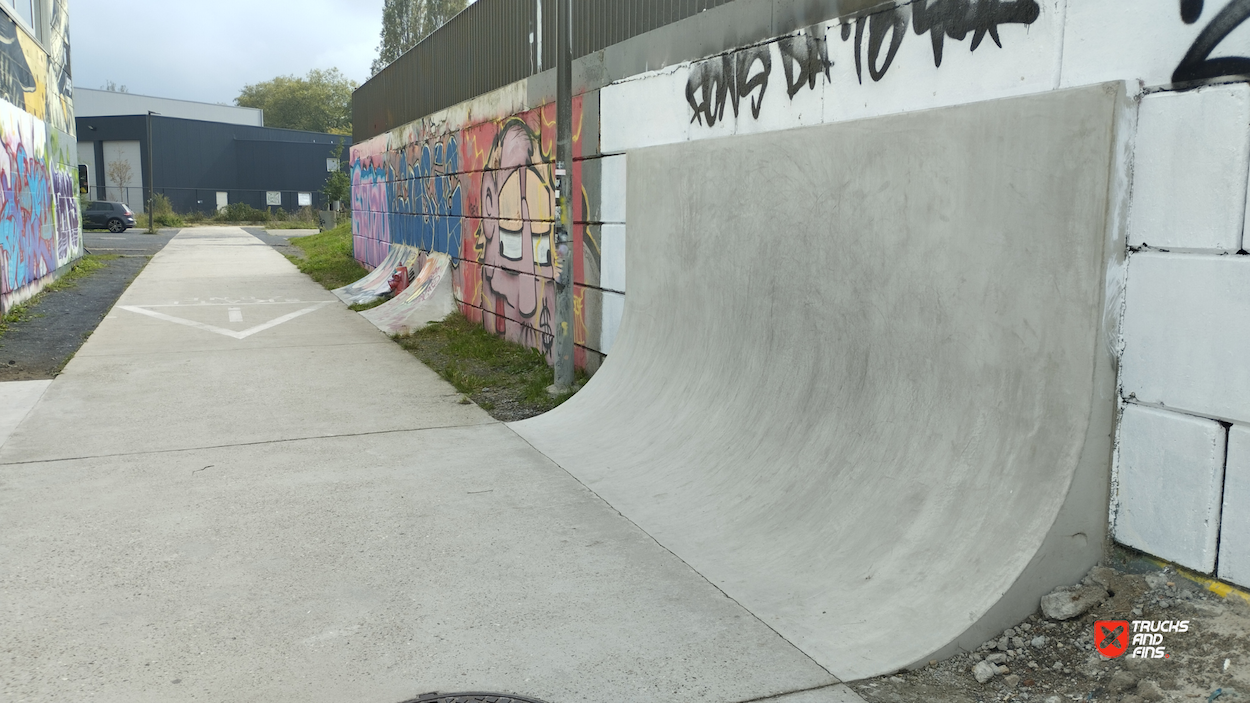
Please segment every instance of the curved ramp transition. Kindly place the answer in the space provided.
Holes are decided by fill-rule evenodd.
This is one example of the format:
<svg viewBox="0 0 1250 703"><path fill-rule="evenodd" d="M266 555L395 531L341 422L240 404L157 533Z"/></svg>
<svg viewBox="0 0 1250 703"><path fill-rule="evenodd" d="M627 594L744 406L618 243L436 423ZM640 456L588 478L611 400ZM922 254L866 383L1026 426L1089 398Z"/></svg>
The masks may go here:
<svg viewBox="0 0 1250 703"><path fill-rule="evenodd" d="M392 244L387 255L375 268L362 278L346 286L330 291L347 305L369 303L390 292L389 280L397 266L405 266L411 269L415 267L420 259L421 251L414 247Z"/></svg>
<svg viewBox="0 0 1250 703"><path fill-rule="evenodd" d="M626 311L612 355L585 389L555 411L511 427L678 556L838 677L848 680L877 675L978 645L1034 610L1047 589L1077 580L1100 556L1104 536L1115 385L1104 320L1104 288L1118 233L1109 194L1118 165L1117 124L1126 109L1121 86L1109 85L818 127L652 148L629 153Z"/></svg>
<svg viewBox="0 0 1250 703"><path fill-rule="evenodd" d="M451 276L449 275L450 257L445 253L435 252L428 254L416 277L406 289L384 304L361 312L363 316L388 335L408 334L425 326L431 322L441 320L455 310Z"/></svg>

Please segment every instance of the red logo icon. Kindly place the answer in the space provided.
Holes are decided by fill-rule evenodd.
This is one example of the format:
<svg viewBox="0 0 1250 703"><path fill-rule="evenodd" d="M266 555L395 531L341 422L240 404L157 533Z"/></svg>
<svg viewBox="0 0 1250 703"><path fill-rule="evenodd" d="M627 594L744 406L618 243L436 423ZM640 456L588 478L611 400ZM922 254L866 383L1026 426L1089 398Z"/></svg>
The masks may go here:
<svg viewBox="0 0 1250 703"><path fill-rule="evenodd" d="M1129 633L1130 627L1128 621L1097 621L1094 625L1094 642L1098 651L1105 656L1111 658L1119 657L1127 651L1129 643Z"/></svg>

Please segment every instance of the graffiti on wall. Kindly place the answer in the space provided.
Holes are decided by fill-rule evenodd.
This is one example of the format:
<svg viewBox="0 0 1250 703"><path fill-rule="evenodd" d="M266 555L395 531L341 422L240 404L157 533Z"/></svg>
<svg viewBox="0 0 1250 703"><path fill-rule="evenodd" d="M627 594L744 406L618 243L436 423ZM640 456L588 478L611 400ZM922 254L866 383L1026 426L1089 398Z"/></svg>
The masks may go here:
<svg viewBox="0 0 1250 703"><path fill-rule="evenodd" d="M454 290L463 313L492 332L550 355L554 339L555 280L560 262L553 248L555 202L553 181L555 148L555 105L549 106L456 128L424 119L352 147L353 229L356 258L376 267L384 258L392 243L450 255ZM587 282L597 285L599 262L597 227L582 222L588 205L584 190L575 203L574 246L570 256L575 284L575 342L586 344L589 326L584 318L598 307L585 299ZM574 155L580 158L580 128L574 127ZM575 125L581 124L581 98L574 100ZM580 182L580 161L574 160L574 178ZM578 349L577 359L584 359L584 349Z"/></svg>
<svg viewBox="0 0 1250 703"><path fill-rule="evenodd" d="M966 43L969 52L975 52L989 42L1003 49L1002 26L1030 27L1042 16L1038 0L919 0L826 25L817 25L790 36L738 50L692 64L684 95L691 112L690 122L708 127L747 114L758 120L765 105L764 96L782 79L787 97L793 100L799 92L833 82L830 69L835 63L835 47L844 45L851 55L845 59L852 65L857 83L884 81L909 36L928 37L934 68L941 68L951 41ZM1201 28L1177 64L1170 80L1183 88L1234 77L1250 77L1250 56L1236 55L1228 46L1229 38L1250 19L1250 0L1176 0L1177 16L1183 24Z"/></svg>
<svg viewBox="0 0 1250 703"><path fill-rule="evenodd" d="M479 224L474 237L474 253L480 265L484 323L497 333L549 354L554 340L554 263L553 250L555 199L552 124L545 137L541 112L536 126L519 117L510 117L498 126L477 179L480 183L477 206ZM472 138L479 139L486 135L476 133Z"/></svg>
<svg viewBox="0 0 1250 703"><path fill-rule="evenodd" d="M49 52L47 59L47 91L48 97L47 120L52 128L74 135L75 131L73 104L73 90L69 30L68 0L53 0L49 28L50 34L48 42Z"/></svg>
<svg viewBox="0 0 1250 703"><path fill-rule="evenodd" d="M389 222L390 205L388 200L386 159L388 135L384 134L353 146L351 153L351 199L354 252L357 258L371 266L378 266L386 258L391 240Z"/></svg>
<svg viewBox="0 0 1250 703"><path fill-rule="evenodd" d="M49 20L51 53L47 52L10 17L0 12L0 221L0 298L7 305L33 292L40 281L83 254L77 197L77 152L72 115L72 86L69 76L67 2L54 0Z"/></svg>
<svg viewBox="0 0 1250 703"><path fill-rule="evenodd" d="M909 25L916 36L929 36L935 68L942 64L947 39L969 42L969 51L976 51L987 37L1002 49L999 27L1006 24L1031 25L1041 15L1037 0L923 0L841 22L839 30L841 41L852 47L856 78L862 85L866 68L869 79L877 83L886 76L908 34ZM686 99L693 113L691 121L710 127L725 119L726 106L737 118L743 106L749 107L752 118L758 120L775 69L771 47L776 46L786 95L792 100L803 89L815 89L820 82L831 82L830 69L833 65L824 24L772 42L739 50L694 64L687 82Z"/></svg>
<svg viewBox="0 0 1250 703"><path fill-rule="evenodd" d="M1226 76L1250 76L1250 58L1239 56L1211 57L1223 41L1250 17L1250 0L1231 0L1219 10L1208 14L1208 20L1195 40L1176 68L1172 78L1174 83L1186 83L1211 80ZM1181 20L1188 25L1196 24L1202 19L1206 5L1203 0L1180 0L1180 10Z"/></svg>
<svg viewBox="0 0 1250 703"><path fill-rule="evenodd" d="M39 86L23 45L24 32L20 30L16 22L5 14L0 12L0 97L19 108L28 109L28 95L37 91ZM45 110L35 100L30 100L30 105L36 112L31 113L41 117Z"/></svg>
<svg viewBox="0 0 1250 703"><path fill-rule="evenodd" d="M46 163L47 134L44 124L26 112L9 105L0 105L0 293L10 294L54 271L58 263L53 191Z"/></svg>

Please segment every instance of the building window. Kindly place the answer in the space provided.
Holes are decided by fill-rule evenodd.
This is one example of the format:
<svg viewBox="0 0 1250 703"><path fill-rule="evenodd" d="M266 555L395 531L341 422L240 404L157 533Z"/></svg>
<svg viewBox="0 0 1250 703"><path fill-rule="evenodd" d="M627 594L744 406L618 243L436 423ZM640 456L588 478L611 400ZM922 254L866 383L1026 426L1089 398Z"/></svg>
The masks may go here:
<svg viewBox="0 0 1250 703"><path fill-rule="evenodd" d="M19 20L33 35L38 42L46 44L48 32L45 23L44 0L0 0L0 5L6 9L10 15Z"/></svg>
<svg viewBox="0 0 1250 703"><path fill-rule="evenodd" d="M5 4L13 8L18 16L25 21L26 25L31 28L35 27L34 9L34 0L3 0Z"/></svg>

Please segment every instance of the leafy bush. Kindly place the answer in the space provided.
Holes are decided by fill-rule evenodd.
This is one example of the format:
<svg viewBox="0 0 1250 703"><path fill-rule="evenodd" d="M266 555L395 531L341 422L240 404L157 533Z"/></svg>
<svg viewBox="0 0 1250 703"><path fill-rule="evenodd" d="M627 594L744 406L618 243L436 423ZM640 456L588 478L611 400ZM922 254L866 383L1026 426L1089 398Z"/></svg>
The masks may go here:
<svg viewBox="0 0 1250 703"><path fill-rule="evenodd" d="M170 200L163 194L154 194L152 200L152 212L154 216L159 218L162 215L173 215L174 213Z"/></svg>
<svg viewBox="0 0 1250 703"><path fill-rule="evenodd" d="M230 203L226 208L219 212L212 218L218 222L255 222L262 223L270 221L271 217L269 211L257 209L245 203Z"/></svg>
<svg viewBox="0 0 1250 703"><path fill-rule="evenodd" d="M315 225L319 222L316 211L311 206L304 206L291 215L293 221Z"/></svg>
<svg viewBox="0 0 1250 703"><path fill-rule="evenodd" d="M153 217L154 224L163 227L178 228L185 227L186 223L182 217L172 212L166 213L161 213L154 210Z"/></svg>

